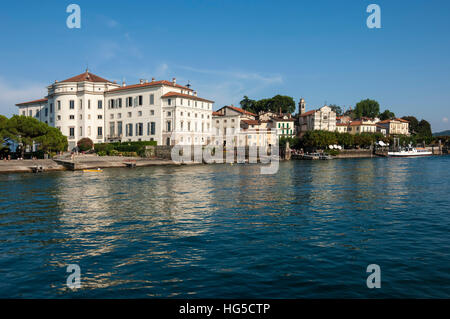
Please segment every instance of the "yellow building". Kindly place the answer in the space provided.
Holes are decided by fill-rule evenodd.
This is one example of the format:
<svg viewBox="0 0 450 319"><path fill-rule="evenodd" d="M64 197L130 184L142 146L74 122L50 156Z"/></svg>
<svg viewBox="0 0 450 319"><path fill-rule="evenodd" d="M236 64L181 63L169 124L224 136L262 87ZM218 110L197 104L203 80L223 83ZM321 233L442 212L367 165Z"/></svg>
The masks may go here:
<svg viewBox="0 0 450 319"><path fill-rule="evenodd" d="M385 128L388 135L409 135L409 121L403 119L397 118L395 119L391 119L378 122L377 125L378 125Z"/></svg>
<svg viewBox="0 0 450 319"><path fill-rule="evenodd" d="M366 133L376 133L376 125L368 122L363 121L365 120L361 120L359 121L352 121L352 122L348 124L348 133L355 135L355 134Z"/></svg>
<svg viewBox="0 0 450 319"><path fill-rule="evenodd" d="M348 129L349 123L337 123L336 126L336 131L339 133L347 133L348 131Z"/></svg>

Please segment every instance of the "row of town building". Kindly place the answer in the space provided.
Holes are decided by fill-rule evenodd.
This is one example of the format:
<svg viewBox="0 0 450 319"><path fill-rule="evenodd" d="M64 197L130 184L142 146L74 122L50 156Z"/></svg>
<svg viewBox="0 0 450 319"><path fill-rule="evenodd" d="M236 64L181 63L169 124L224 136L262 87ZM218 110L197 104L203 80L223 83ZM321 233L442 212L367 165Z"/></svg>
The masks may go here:
<svg viewBox="0 0 450 319"><path fill-rule="evenodd" d="M344 132L353 134L367 132L380 132L384 134L408 134L408 122L401 119L385 121L363 118L355 122L346 117L336 117L336 113L328 106L306 112L305 99L300 99L298 116L268 111L255 114L234 106L225 106L213 112L214 101L200 97L189 85L177 85L175 77L171 81L141 80L139 84L126 85L107 80L87 71L62 81L56 81L47 87L48 95L42 99L16 104L19 108L19 114L33 117L59 129L68 139L70 149L74 148L78 140L87 137L97 143L123 141L156 141L158 145L173 145L177 144L200 145L212 144L216 145L257 146L272 145L280 137L293 137L311 130L322 130Z"/></svg>

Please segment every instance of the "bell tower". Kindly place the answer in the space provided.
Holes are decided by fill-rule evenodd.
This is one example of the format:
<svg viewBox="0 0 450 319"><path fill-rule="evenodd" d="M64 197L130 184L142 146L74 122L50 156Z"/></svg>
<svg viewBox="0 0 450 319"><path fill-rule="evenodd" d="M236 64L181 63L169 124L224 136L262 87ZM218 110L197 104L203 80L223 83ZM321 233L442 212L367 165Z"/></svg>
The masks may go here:
<svg viewBox="0 0 450 319"><path fill-rule="evenodd" d="M299 102L299 113L301 114L305 113L305 105L306 107L305 101L302 97Z"/></svg>

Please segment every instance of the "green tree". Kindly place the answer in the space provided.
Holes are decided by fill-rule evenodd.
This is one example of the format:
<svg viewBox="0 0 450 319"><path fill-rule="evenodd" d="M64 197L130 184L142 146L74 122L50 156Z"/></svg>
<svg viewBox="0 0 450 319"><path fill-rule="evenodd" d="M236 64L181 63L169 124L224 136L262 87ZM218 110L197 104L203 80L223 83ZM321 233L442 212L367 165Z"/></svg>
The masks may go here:
<svg viewBox="0 0 450 319"><path fill-rule="evenodd" d="M343 113L344 116L348 116L352 119L355 119L356 117L355 113L353 109L349 109Z"/></svg>
<svg viewBox="0 0 450 319"><path fill-rule="evenodd" d="M40 144L40 148L45 151L57 151L67 149L67 138L61 134L61 133L58 129L51 127L35 118L24 116L15 115L7 121L5 133L5 137L22 145L20 149L22 158L27 146L31 146L35 142Z"/></svg>
<svg viewBox="0 0 450 319"><path fill-rule="evenodd" d="M385 111L380 114L380 120L384 120L393 119L395 118L395 114L389 110L387 108Z"/></svg>
<svg viewBox="0 0 450 319"><path fill-rule="evenodd" d="M284 113L293 113L295 110L295 102L293 98L289 96L276 95L275 97L257 100L257 101L250 99L246 96L240 102L240 104L243 109L257 114L262 111L266 111L279 112L280 110Z"/></svg>
<svg viewBox="0 0 450 319"><path fill-rule="evenodd" d="M310 131L306 132L302 139L303 146L311 148L326 148L330 145L338 144L337 143L337 138L335 132L324 131L318 130L314 130L316 131Z"/></svg>
<svg viewBox="0 0 450 319"><path fill-rule="evenodd" d="M336 136L337 140L337 144L348 148L354 145L354 137L352 134L348 133L338 133L337 131Z"/></svg>
<svg viewBox="0 0 450 319"><path fill-rule="evenodd" d="M32 117L15 115L8 120L7 127L7 138L15 141L21 145L20 149L22 158L27 146L31 146L34 140L40 136L47 134L48 127L49 126Z"/></svg>
<svg viewBox="0 0 450 319"><path fill-rule="evenodd" d="M362 147L366 147L369 146L376 141L376 138L374 134L370 133L362 133L360 134L356 134L354 137L354 144Z"/></svg>
<svg viewBox="0 0 450 319"><path fill-rule="evenodd" d="M425 137L430 137L432 136L432 132L430 123L427 121L423 119L418 123L417 134L417 135Z"/></svg>
<svg viewBox="0 0 450 319"><path fill-rule="evenodd" d="M419 126L419 122L416 117L412 116L405 116L401 118L409 122L409 130L410 134L416 134L418 131Z"/></svg>
<svg viewBox="0 0 450 319"><path fill-rule="evenodd" d="M243 100L240 101L240 104L241 108L247 111L251 112L255 112L255 105L256 101L248 98L248 96L244 96Z"/></svg>
<svg viewBox="0 0 450 319"><path fill-rule="evenodd" d="M255 102L255 112L256 114L260 112L261 111L273 111L272 108L272 100L270 99L262 99Z"/></svg>
<svg viewBox="0 0 450 319"><path fill-rule="evenodd" d="M8 136L7 130L8 118L2 115L0 115L0 149L2 149L5 143Z"/></svg>
<svg viewBox="0 0 450 319"><path fill-rule="evenodd" d="M35 140L40 144L39 148L45 152L54 152L63 151L67 150L68 146L68 142L67 137L62 134L59 129L53 127L49 127L45 135L40 136Z"/></svg>
<svg viewBox="0 0 450 319"><path fill-rule="evenodd" d="M335 104L332 104L328 106L332 109L332 112L333 110L336 114L336 116L340 116L343 115L343 111L341 107Z"/></svg>
<svg viewBox="0 0 450 319"><path fill-rule="evenodd" d="M278 112L280 109L282 113L287 113L292 114L295 110L295 106L296 108L295 102L293 98L289 96L276 95L271 99L270 104L270 110L274 112Z"/></svg>
<svg viewBox="0 0 450 319"><path fill-rule="evenodd" d="M374 118L378 116L379 115L380 107L378 102L374 100L368 99L364 100L362 100L356 104L356 106L354 112L356 117L358 118L365 117Z"/></svg>

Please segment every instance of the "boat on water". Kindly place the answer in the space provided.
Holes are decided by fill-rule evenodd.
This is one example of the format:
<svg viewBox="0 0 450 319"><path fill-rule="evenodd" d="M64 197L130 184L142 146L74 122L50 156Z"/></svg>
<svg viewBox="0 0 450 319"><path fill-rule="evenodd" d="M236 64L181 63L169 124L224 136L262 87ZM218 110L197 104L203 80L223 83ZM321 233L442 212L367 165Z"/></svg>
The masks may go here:
<svg viewBox="0 0 450 319"><path fill-rule="evenodd" d="M83 169L83 172L102 172L104 171L100 168L96 168L98 169Z"/></svg>
<svg viewBox="0 0 450 319"><path fill-rule="evenodd" d="M393 157L414 157L425 156L429 156L433 155L432 152L427 150L423 148L405 147L407 148L401 148L397 150L393 151L388 151L388 156Z"/></svg>

